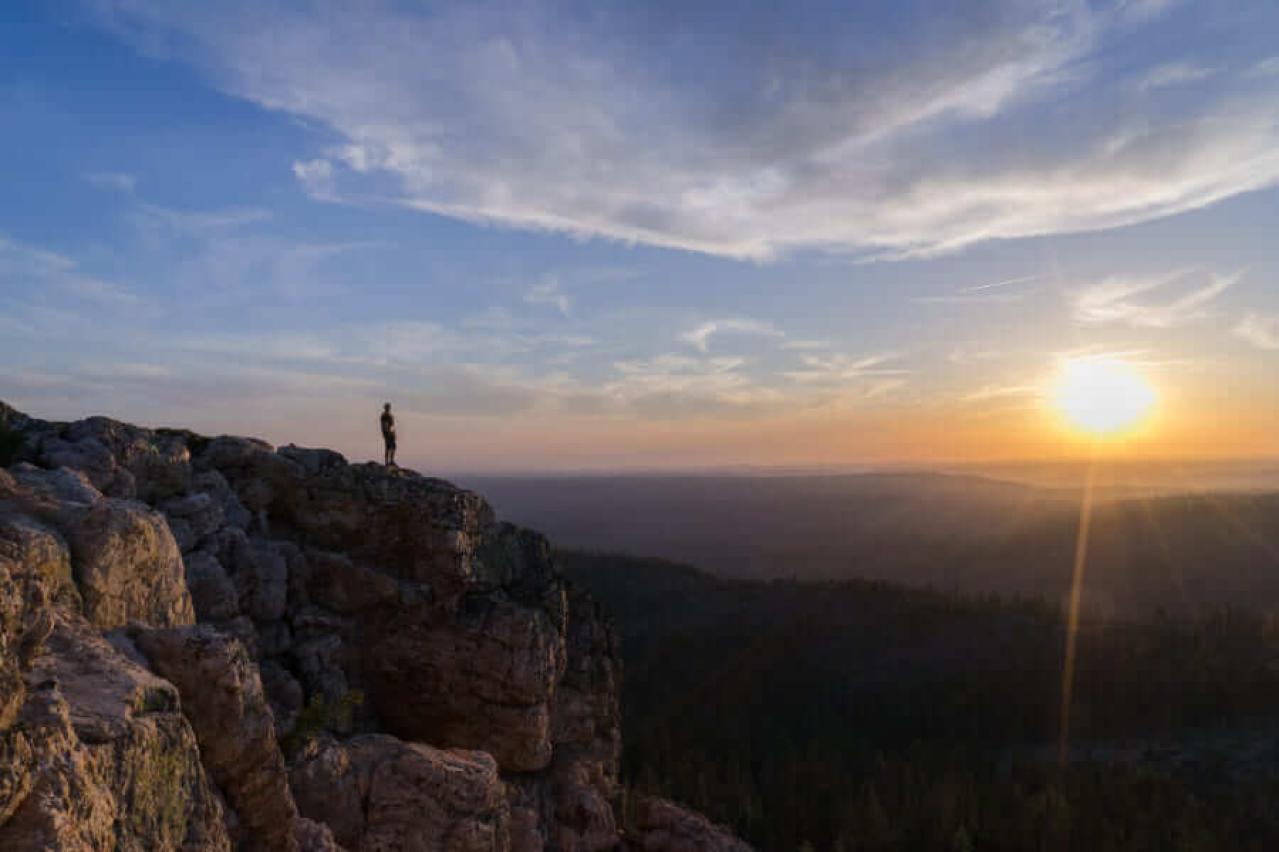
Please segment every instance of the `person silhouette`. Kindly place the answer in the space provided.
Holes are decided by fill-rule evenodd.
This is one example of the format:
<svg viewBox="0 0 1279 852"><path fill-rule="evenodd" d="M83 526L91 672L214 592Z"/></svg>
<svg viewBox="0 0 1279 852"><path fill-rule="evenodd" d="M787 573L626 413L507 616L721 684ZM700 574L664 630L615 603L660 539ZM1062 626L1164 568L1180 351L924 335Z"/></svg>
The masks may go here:
<svg viewBox="0 0 1279 852"><path fill-rule="evenodd" d="M395 420L391 410L391 405L388 401L384 406L380 419L381 430L384 441L384 466L396 466L395 460L396 444Z"/></svg>

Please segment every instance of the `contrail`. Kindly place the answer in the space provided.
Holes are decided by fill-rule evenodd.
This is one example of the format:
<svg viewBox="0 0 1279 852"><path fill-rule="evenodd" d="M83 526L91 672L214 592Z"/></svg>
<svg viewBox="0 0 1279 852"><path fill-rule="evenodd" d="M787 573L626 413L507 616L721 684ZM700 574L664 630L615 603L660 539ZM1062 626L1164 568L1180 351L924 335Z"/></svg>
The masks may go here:
<svg viewBox="0 0 1279 852"><path fill-rule="evenodd" d="M1081 500L1079 528L1072 573L1062 680L1058 750L1058 766L1064 770L1067 762L1070 718L1076 659L1082 587L1088 549L1097 466L1097 454L1094 446L1088 466Z"/></svg>
<svg viewBox="0 0 1279 852"><path fill-rule="evenodd" d="M1039 274L1034 274L1000 281L996 282L960 288L957 292L962 293L972 293L1005 287L1037 280L1044 276Z"/></svg>

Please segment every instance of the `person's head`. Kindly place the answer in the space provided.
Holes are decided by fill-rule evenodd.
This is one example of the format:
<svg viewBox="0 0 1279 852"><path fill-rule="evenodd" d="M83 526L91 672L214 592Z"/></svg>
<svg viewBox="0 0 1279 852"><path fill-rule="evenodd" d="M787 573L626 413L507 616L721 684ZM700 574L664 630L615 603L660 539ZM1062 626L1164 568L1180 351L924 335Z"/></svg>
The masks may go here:
<svg viewBox="0 0 1279 852"><path fill-rule="evenodd" d="M389 412L391 409L391 403L387 402L385 403L384 404L384 410Z"/></svg>

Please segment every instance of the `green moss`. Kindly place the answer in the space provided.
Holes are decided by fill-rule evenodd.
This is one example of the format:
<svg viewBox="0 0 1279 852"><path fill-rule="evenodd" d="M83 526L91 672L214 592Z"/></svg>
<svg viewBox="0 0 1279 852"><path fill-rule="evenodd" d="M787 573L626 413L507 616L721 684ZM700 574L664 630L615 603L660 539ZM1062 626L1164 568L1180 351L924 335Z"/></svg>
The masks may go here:
<svg viewBox="0 0 1279 852"><path fill-rule="evenodd" d="M136 744L143 752L131 780L125 817L130 833L153 844L155 848L177 848L185 836L193 789L196 784L196 771L191 759L194 752L194 742L190 753L177 742L165 742L168 738L160 731L159 736L155 742Z"/></svg>

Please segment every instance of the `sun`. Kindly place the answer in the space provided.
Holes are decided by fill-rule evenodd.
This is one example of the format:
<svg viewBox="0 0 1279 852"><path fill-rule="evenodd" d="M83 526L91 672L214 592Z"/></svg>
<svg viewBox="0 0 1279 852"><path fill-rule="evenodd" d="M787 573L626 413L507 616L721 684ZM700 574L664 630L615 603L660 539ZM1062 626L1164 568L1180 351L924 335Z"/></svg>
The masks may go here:
<svg viewBox="0 0 1279 852"><path fill-rule="evenodd" d="M1159 398L1155 388L1135 366L1119 358L1109 356L1069 358L1062 362L1051 391L1051 404L1074 428L1098 437L1112 436L1136 426L1150 414Z"/></svg>

